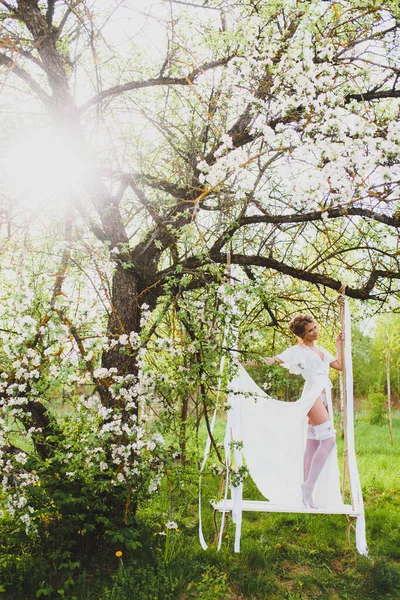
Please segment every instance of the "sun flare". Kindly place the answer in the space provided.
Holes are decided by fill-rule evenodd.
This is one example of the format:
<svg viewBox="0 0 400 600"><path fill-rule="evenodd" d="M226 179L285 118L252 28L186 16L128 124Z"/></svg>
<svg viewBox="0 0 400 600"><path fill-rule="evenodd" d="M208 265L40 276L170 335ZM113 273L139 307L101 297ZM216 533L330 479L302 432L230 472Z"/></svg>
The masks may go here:
<svg viewBox="0 0 400 600"><path fill-rule="evenodd" d="M67 132L38 129L29 131L29 136L13 141L1 159L1 170L3 174L3 184L6 197L11 204L21 204L28 207L35 208L39 206L58 206L66 200L79 184L84 173L83 161Z"/></svg>

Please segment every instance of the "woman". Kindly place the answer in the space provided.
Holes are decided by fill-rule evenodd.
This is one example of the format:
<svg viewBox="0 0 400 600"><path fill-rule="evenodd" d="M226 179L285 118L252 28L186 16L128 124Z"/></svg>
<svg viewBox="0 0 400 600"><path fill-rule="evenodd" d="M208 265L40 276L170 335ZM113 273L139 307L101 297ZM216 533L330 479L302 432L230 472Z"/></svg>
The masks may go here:
<svg viewBox="0 0 400 600"><path fill-rule="evenodd" d="M273 437L277 428L282 429L287 425L291 431L286 449L284 440L278 439L275 445L278 456L269 460L268 469L273 478L275 472L281 472L286 478L286 486L290 494L290 479L296 479L295 467L290 471L286 461L296 462L296 453L303 452L303 468L301 488L301 499L306 508L315 508L313 493L317 482L336 445L335 440L335 432L332 421L333 415L330 391L332 386L329 377L329 367L342 371L340 347L345 335L340 332L336 339L337 357L315 344L319 334L318 324L311 315L300 314L293 318L289 325L290 330L297 336L299 343L289 348L280 354L263 360L268 365L278 362L292 373L301 374L305 380L305 385L300 399L293 403L285 403L265 397L253 407L253 419L257 419L254 411L258 411L259 417L268 422L267 426L269 438ZM302 426L303 422L307 422L308 416L308 423L305 444L300 442L295 429ZM333 478L338 481L337 457L332 462ZM325 493L325 504L330 500ZM266 492L267 498L275 492ZM256 363L244 363L251 366ZM293 448L292 439L297 448ZM337 498L338 494L331 494ZM251 447L248 452L251 456ZM243 385L243 373L241 379ZM284 463L282 456L286 458Z"/></svg>

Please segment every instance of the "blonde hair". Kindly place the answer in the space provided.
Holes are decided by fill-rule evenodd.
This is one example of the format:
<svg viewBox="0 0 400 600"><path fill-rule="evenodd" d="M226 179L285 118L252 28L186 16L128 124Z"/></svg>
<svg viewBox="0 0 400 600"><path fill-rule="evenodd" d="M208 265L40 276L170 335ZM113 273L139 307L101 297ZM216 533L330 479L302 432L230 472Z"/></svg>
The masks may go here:
<svg viewBox="0 0 400 600"><path fill-rule="evenodd" d="M303 339L306 333L306 325L315 322L313 315L303 314L296 315L290 322L289 327L290 331L298 337Z"/></svg>

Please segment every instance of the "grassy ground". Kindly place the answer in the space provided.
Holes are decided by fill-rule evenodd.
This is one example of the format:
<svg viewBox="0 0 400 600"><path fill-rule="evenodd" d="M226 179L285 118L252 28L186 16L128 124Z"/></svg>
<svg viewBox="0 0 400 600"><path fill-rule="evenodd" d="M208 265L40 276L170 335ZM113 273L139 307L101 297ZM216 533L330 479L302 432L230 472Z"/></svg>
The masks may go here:
<svg viewBox="0 0 400 600"><path fill-rule="evenodd" d="M244 513L241 554L233 554L234 527L229 520L224 531L222 551L217 552L214 540L215 532L211 511L205 503L203 510L204 529L211 548L205 552L200 548L197 537L197 500L192 484L184 481L160 495L141 513L144 520L151 519L151 515L160 514L177 522L180 531L165 531L165 549L163 570L175 591L171 598L212 600L237 599L249 600L354 599L400 599L400 413L396 413L394 421L395 445L390 445L387 425L371 425L361 415L356 420L356 450L364 497L370 559L361 557L355 549L355 536L345 516ZM217 494L218 481L210 476L205 481L204 500ZM254 499L259 497L251 483L247 483L246 497Z"/></svg>
<svg viewBox="0 0 400 600"><path fill-rule="evenodd" d="M360 556L355 549L355 536L345 516L243 513L241 554L235 554L233 548L234 528L230 518L224 530L222 550L216 551L213 512L207 500L218 496L220 477L208 473L203 478L203 526L209 549L203 552L198 541L198 471L194 460L184 468L177 463L170 469L159 493L137 511L142 547L129 552L115 542L88 557L87 564L74 572L74 584L62 597L68 600L193 600L400 600L400 410L394 414L394 446L390 444L387 424L370 425L365 415L358 414L355 425L357 458L364 497L370 559ZM33 590L22 597L0 581L0 597L9 600L30 600L40 596ZM250 481L245 481L247 499L259 499L260 495ZM19 572L18 577L29 580L29 561L25 555L26 573ZM44 598L61 598L59 591L50 594L41 593ZM178 529L167 529L166 523L175 521ZM219 423L219 438L223 436L223 423ZM123 550L122 556L115 555L119 550ZM339 439L339 456L341 452L341 443Z"/></svg>

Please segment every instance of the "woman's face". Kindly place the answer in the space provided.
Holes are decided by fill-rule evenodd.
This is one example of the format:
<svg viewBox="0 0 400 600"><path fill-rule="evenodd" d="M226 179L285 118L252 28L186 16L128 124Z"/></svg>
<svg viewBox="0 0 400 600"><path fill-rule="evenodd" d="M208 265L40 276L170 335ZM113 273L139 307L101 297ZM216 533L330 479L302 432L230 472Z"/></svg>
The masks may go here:
<svg viewBox="0 0 400 600"><path fill-rule="evenodd" d="M305 325L305 334L302 341L306 341L311 342L317 340L319 335L319 327L317 322L314 321Z"/></svg>

